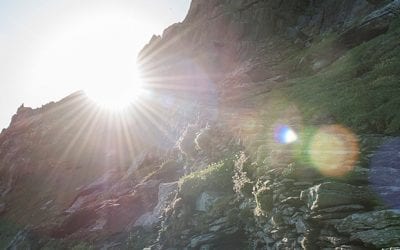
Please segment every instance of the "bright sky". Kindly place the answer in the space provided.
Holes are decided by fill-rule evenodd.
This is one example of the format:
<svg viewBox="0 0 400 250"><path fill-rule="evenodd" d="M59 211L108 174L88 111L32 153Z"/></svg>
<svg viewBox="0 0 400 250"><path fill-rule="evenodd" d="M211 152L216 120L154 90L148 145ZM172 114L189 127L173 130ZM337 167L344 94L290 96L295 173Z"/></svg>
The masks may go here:
<svg viewBox="0 0 400 250"><path fill-rule="evenodd" d="M78 90L84 89L95 84L123 84L132 79L137 54L150 39L153 34L160 34L169 25L183 20L189 8L190 0L34 0L0 0L0 128L7 127L13 114L22 103L31 107L38 107L51 101L56 101Z"/></svg>

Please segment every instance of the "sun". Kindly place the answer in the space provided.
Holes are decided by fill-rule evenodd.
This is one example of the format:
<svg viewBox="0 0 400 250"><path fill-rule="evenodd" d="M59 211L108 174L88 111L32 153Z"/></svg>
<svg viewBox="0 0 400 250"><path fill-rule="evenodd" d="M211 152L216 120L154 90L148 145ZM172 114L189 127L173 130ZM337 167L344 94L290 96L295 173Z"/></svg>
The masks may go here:
<svg viewBox="0 0 400 250"><path fill-rule="evenodd" d="M118 78L96 82L91 83L85 87L84 91L88 98L101 108L110 111L120 111L125 109L135 104L146 92L144 86L143 81L137 72L137 69L132 69L132 75L127 79L118 79Z"/></svg>
<svg viewBox="0 0 400 250"><path fill-rule="evenodd" d="M83 12L78 11L74 15L70 15L57 25L57 32L51 33L44 44L38 44L37 52L33 57L35 67L32 71L31 83L38 88L57 93L61 96L78 91L83 90L91 101L105 110L118 111L123 110L135 104L149 91L144 90L144 85L138 69L137 55L143 46L143 37L147 37L147 27L131 16L132 13L116 6L107 7L101 5L97 7Z"/></svg>

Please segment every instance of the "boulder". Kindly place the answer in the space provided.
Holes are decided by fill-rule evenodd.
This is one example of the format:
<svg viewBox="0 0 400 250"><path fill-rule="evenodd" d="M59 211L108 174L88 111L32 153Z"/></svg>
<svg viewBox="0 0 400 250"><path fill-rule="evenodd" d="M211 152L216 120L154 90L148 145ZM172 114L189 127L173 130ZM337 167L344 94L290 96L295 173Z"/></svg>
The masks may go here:
<svg viewBox="0 0 400 250"><path fill-rule="evenodd" d="M376 248L380 248L396 246L400 246L400 238L395 236L400 235L400 210L384 210L380 211L376 211L361 213L356 213L349 216L342 220L343 221L335 226L339 232L349 234L352 241L361 241L367 246L372 246Z"/></svg>
<svg viewBox="0 0 400 250"><path fill-rule="evenodd" d="M364 231L360 231L352 233L350 239L350 240L355 241L359 241L363 242L366 246L372 246L376 248L380 248L396 246L400 246L400 240L398 236L400 235L400 226L396 226L398 227L392 227L380 229L373 229Z"/></svg>
<svg viewBox="0 0 400 250"><path fill-rule="evenodd" d="M384 210L380 211L376 211L361 213L356 213L349 216L344 219L341 223L336 226L336 229L340 232L346 233L350 233L358 230L381 229L386 228L392 226L400 226L400 210Z"/></svg>
<svg viewBox="0 0 400 250"><path fill-rule="evenodd" d="M376 200L373 194L367 187L359 186L354 186L349 184L333 182L324 182L326 183L319 184L301 192L301 199L307 203L308 208L312 210L316 210L343 205L353 205L351 204L359 205L370 205L375 204Z"/></svg>

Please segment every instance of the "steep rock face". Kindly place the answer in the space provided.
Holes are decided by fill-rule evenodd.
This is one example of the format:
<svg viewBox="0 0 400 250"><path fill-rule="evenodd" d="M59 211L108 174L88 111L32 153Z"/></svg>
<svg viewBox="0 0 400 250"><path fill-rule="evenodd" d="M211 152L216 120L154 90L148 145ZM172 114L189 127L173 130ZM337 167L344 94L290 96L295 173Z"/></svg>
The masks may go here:
<svg viewBox="0 0 400 250"><path fill-rule="evenodd" d="M162 133L144 117L140 117L134 108L127 113L132 112L122 121L106 111L100 109L88 99L84 93L77 92L58 102L48 104L38 109L31 109L22 105L12 119L10 126L0 134L0 170L1 214L3 219L15 225L30 225L28 235L35 235L34 239L49 237L58 239L65 238L77 240L96 240L120 233L126 233L142 215L153 210L156 205L160 185L177 180L182 173L182 163L175 161L164 162L170 158L175 159L172 147L180 130L179 122L187 122L187 116L181 121L178 114L171 124L159 124L157 128L166 130ZM19 237L14 244L20 244L24 237ZM148 126L145 134L142 129ZM137 124L137 118L142 124Z"/></svg>
<svg viewBox="0 0 400 250"><path fill-rule="evenodd" d="M185 20L166 29L161 37L154 36L138 57L155 99L146 104L150 113L138 118L135 111L127 121L110 122L108 115L101 114L79 93L35 110L21 106L9 127L0 134L0 215L18 224L33 226L17 232L8 249L49 247L55 249L72 248L62 242L85 240L92 243L96 249L142 249L147 246L151 249L378 249L398 246L399 222L398 210L388 208L398 206L398 193L397 140L388 144L384 135L377 135L377 144L387 145L376 154L362 148L358 143L369 146L371 135L355 136L337 124L341 120L327 112L321 115L316 112L308 120L294 103L286 100L296 98L296 94L285 94L284 90L298 84L306 77L321 74L322 81L334 75L340 85L317 86L319 96L333 88L350 88L340 80L349 75L364 83L361 88L383 88L385 82L398 81L396 57L380 62L380 57L397 50L398 42L380 41L385 47L379 55L369 55L362 44L389 31L389 27L399 13L399 1L342 0L338 1L252 0L194 0ZM312 113L326 103L340 104L339 95L333 96L305 111ZM372 98L367 91L365 106L379 106L373 100L391 104L386 97ZM374 78L367 73L384 67L384 78ZM364 68L345 64L346 60L367 62ZM351 151L352 158L341 163L341 154ZM328 141L316 144L329 152L313 147L313 141L322 138ZM313 87L311 83L296 92L303 94ZM350 68L342 74L335 75L337 68ZM346 53L355 46L358 50L350 56ZM395 28L390 39L397 38L399 33ZM345 147L331 150L331 144ZM337 171L347 174L324 175ZM314 135L314 131L330 133ZM387 109L384 105L378 113Z"/></svg>
<svg viewBox="0 0 400 250"><path fill-rule="evenodd" d="M3 199L6 199L7 207L15 213L16 218L23 220L28 216L22 211L18 211L21 204L16 204L12 197L25 197L24 203L28 204L40 196L41 206L48 201L53 200L52 208L61 205L55 196L57 191L45 186L59 186L59 194L71 198L71 192L80 185L104 172L103 156L106 148L85 147L85 141L90 146L93 142L94 137L89 135L85 130L89 125L94 126L92 121L82 118L86 116L89 117L90 111L80 109L88 104L82 97L79 93L62 100L59 104L49 104L35 110L21 106L13 118L9 128L1 133L1 186ZM84 172L83 166L88 166L89 175L79 174ZM67 173L77 171L77 179ZM44 211L30 207L33 210L45 215ZM91 159L89 155L94 155L98 157ZM82 147L81 152L78 147Z"/></svg>
<svg viewBox="0 0 400 250"><path fill-rule="evenodd" d="M209 98L213 96L215 91L219 93L246 84L251 84L247 88L257 87L256 82L282 77L286 73L281 70L277 72L269 72L273 66L284 60L292 43L296 43L300 46L308 46L314 37L327 31L340 31L351 25L357 17L365 15L377 7L364 0L344 1L259 1L255 0L241 1L232 1L213 0L209 1L193 1L187 16L182 23L175 24L166 29L162 36L153 38L144 48L139 56L145 75L149 75L149 80L167 87L173 85L175 91L179 90L195 99L200 98L192 93L202 93ZM233 72L238 71L234 76L235 81L229 79L227 84L222 80L227 78L227 74Z"/></svg>
<svg viewBox="0 0 400 250"><path fill-rule="evenodd" d="M398 234L396 214L392 227L381 229L371 226L367 228L344 228L357 219L371 216L371 221L377 220L387 210L379 199L385 197L381 189L392 184L370 186L367 178L373 174L366 163L353 169L344 177L328 178L316 170L312 162L303 162L296 159L296 149L273 141L275 118L281 124L300 129L305 124L313 124L312 129L336 123L336 118L328 114L318 115L304 122L295 107L282 105L286 97L278 91L295 84L296 70L302 76L322 72L339 59L350 49L388 32L391 23L399 15L398 1L193 1L188 15L185 20L166 29L162 36L153 38L140 54L143 70L156 85L161 84L167 95L182 95L198 102L201 106L200 118L213 124L206 131L218 125L231 132L253 164L235 173L233 178L235 193L227 191L220 193L223 186L211 187L206 184L215 185L214 177L208 176L207 169L214 174L214 165L183 179L177 197L166 211L155 249L247 249L370 249L376 249L397 246L396 238ZM227 199L209 203L210 207L199 209L199 202L205 203L205 194L216 192ZM296 62L289 61L293 55L312 45L315 41L322 44L309 54L305 54ZM208 140L216 147L223 143L225 137L221 134ZM277 100L262 100L257 98L275 90ZM217 122L203 109L217 109L219 114ZM195 135L184 142L196 152ZM196 159L188 162L194 170L199 163ZM387 197L397 194L396 188L391 188ZM190 179L193 187L188 190L186 178ZM323 47L324 38L330 42L330 46ZM322 86L321 93L332 86ZM260 122L258 117L268 117L265 121ZM374 232L380 236L368 239ZM213 98L219 99L216 105Z"/></svg>

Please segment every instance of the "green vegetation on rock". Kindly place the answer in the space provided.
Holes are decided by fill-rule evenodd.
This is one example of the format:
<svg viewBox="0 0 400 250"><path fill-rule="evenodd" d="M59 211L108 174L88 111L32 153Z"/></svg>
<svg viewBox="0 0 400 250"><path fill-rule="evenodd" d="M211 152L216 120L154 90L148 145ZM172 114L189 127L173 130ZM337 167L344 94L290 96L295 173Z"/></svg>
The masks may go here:
<svg viewBox="0 0 400 250"><path fill-rule="evenodd" d="M400 90L399 86L400 72L400 48L399 43L400 29L399 20L396 20L387 33L360 45L348 51L341 57L330 65L315 74L310 76L306 70L303 76L290 80L289 85L284 90L290 100L294 101L301 110L306 121L311 119L317 115L333 115L337 121L346 125L359 132L397 134L400 128L400 115L394 111L400 109ZM325 43L322 49L318 44L314 45L322 50L328 50L334 43Z"/></svg>
<svg viewBox="0 0 400 250"><path fill-rule="evenodd" d="M233 162L230 160L226 160L218 163L214 163L210 165L205 169L197 172L192 173L180 179L179 186L180 192L182 196L187 199L193 199L197 197L201 192L208 190L226 191L228 190L232 191L233 185L232 181L233 171Z"/></svg>

